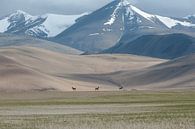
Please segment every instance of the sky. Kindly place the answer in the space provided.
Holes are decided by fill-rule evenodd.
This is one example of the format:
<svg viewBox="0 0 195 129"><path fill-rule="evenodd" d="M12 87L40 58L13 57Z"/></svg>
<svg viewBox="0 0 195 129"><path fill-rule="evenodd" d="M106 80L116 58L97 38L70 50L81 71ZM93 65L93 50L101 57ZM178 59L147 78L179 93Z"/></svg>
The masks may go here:
<svg viewBox="0 0 195 129"><path fill-rule="evenodd" d="M79 14L85 12L91 12L99 8L112 1L114 0L0 0L0 16L3 16L10 13L15 11L16 10L22 10L29 13L33 15L38 15L47 13L68 14ZM195 0L129 0L130 3L143 10L150 13L166 16L179 17L183 17L189 15L195 14Z"/></svg>

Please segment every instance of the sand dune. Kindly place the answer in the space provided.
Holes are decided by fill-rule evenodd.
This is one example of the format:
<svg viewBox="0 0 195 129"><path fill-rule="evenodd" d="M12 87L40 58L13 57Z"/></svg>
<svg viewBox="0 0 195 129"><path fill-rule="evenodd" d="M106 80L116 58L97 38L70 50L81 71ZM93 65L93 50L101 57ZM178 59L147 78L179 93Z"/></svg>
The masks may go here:
<svg viewBox="0 0 195 129"><path fill-rule="evenodd" d="M118 89L116 85L111 82L107 81L98 81L100 80L92 81L79 80L72 75L79 74L102 74L119 71L123 71L139 69L145 68L160 63L165 62L165 60L143 57L140 56L124 55L71 55L59 53L43 49L32 47L21 46L19 47L8 47L0 48L0 90L7 91L19 91L40 90L38 91L50 90L71 91L72 86L77 88L77 90L92 90L99 85L101 85L101 90L113 90Z"/></svg>

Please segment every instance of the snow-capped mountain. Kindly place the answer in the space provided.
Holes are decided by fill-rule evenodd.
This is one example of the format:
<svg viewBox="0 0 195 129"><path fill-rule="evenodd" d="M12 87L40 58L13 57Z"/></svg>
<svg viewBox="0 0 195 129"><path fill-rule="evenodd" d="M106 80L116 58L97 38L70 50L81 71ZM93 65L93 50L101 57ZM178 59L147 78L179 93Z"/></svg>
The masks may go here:
<svg viewBox="0 0 195 129"><path fill-rule="evenodd" d="M13 13L8 16L6 16L0 19L0 32L2 33L8 31L10 29L11 29L16 26L16 25L26 21L27 20L31 18L32 18L32 16L20 10L17 10L17 11Z"/></svg>
<svg viewBox="0 0 195 129"><path fill-rule="evenodd" d="M185 19L190 20L188 21L194 24L195 24L195 15L188 15L188 16L183 19Z"/></svg>
<svg viewBox="0 0 195 129"><path fill-rule="evenodd" d="M182 32L186 31L195 32L195 23L187 19L179 19L156 15L145 12L132 5L126 0L114 0L114 1L85 17L57 36L55 37L54 41L85 51L92 52L96 51L97 52L111 47L115 45L120 42L124 42L127 40L133 40L143 35L152 34L160 34L178 32Z"/></svg>
<svg viewBox="0 0 195 129"><path fill-rule="evenodd" d="M57 35L68 28L69 27L73 24L76 23L76 20L84 15L86 15L86 13L78 15L65 15L51 14L47 14L39 16L33 16L23 11L19 10L11 14L4 17L0 19L0 32L3 33L4 33L25 34L37 37L43 38L52 37Z"/></svg>
<svg viewBox="0 0 195 129"><path fill-rule="evenodd" d="M167 28L173 28L175 26L180 24L181 25L190 27L191 26L195 26L195 24L193 24L188 21L180 21L172 18L156 15L150 14L143 11L132 5L126 0L120 0L119 4L116 7L116 8L108 21L109 22L104 23L104 25L110 25L114 24L115 21L117 17L117 12L119 12L119 9L123 9L125 14L124 17L124 18L128 18L123 20L125 20L131 22L134 20L132 19L136 19L137 24L143 22L142 19L143 18L149 22L150 22L161 25L160 24L160 23L164 24ZM148 28L150 28L149 25Z"/></svg>
<svg viewBox="0 0 195 129"><path fill-rule="evenodd" d="M35 37L48 39L86 52L88 53L95 52L99 52L107 49L112 47L116 45L120 45L128 43L144 35L149 35L179 33L183 33L191 36L195 36L195 16L193 15L183 18L174 18L151 14L143 11L132 5L126 0L114 0L114 1L99 9L90 14L85 13L78 15L68 15L48 14L37 16L33 16L29 14L19 10L15 12L0 19L0 33L27 34Z"/></svg>

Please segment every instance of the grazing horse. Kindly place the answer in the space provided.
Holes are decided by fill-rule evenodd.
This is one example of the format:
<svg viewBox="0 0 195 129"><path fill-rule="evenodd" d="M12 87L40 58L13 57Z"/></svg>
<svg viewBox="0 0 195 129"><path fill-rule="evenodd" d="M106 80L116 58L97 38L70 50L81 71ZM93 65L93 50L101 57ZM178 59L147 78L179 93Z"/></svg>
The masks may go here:
<svg viewBox="0 0 195 129"><path fill-rule="evenodd" d="M95 88L95 91L98 91L100 87L98 86L99 87Z"/></svg>
<svg viewBox="0 0 195 129"><path fill-rule="evenodd" d="M71 88L73 89L71 90L76 91L76 88L74 87Z"/></svg>
<svg viewBox="0 0 195 129"><path fill-rule="evenodd" d="M122 85L120 88L119 86L119 90L122 90L123 89Z"/></svg>

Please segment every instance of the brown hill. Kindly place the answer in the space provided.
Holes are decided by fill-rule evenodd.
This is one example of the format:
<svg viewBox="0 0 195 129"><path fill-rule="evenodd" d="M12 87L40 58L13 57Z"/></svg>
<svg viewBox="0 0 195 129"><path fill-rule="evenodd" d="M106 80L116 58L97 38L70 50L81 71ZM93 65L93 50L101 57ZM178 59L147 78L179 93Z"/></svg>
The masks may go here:
<svg viewBox="0 0 195 129"><path fill-rule="evenodd" d="M123 71L139 69L145 68L152 65L161 63L165 61L165 60L143 57L140 56L124 55L71 55L59 53L39 48L31 47L19 46L21 47L14 47L0 48L0 90L7 91L25 91L38 90L40 91L49 90L72 91L71 87L75 87L79 90L92 90L99 85L101 85L101 90L114 90L118 88L112 82L95 80L97 81L91 81L79 80L72 75L79 74L102 74L119 71Z"/></svg>
<svg viewBox="0 0 195 129"><path fill-rule="evenodd" d="M153 66L142 69L136 70L131 70L116 72L105 74L93 75L95 74L87 75L75 75L75 77L79 80L89 80L87 81L100 80L110 82L119 86L122 86L127 89L142 89L147 90L152 89L150 90L169 89L195 89L195 54L194 54L183 57L167 62Z"/></svg>

